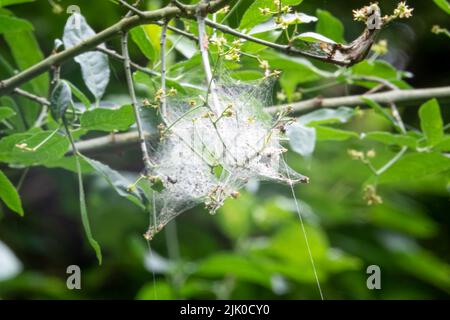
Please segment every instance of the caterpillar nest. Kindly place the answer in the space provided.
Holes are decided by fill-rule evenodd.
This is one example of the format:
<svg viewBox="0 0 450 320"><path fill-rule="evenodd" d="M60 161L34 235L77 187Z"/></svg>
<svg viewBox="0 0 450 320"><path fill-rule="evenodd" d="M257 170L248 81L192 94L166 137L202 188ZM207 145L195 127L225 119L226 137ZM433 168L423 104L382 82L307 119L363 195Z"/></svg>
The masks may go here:
<svg viewBox="0 0 450 320"><path fill-rule="evenodd" d="M273 79L264 79L253 82L242 82L222 76L219 80L211 83L207 95L202 99L183 99L177 96L173 97L165 96L166 110L160 141L156 144L148 141L152 163L149 174L153 188L149 197L153 220L145 236L149 240L170 221L183 212L202 203L212 215L221 207L226 199L238 197L240 189L251 179L266 180L289 184L308 182L308 178L290 169L284 161L282 153L286 151L281 144L284 134L284 126L288 120L283 112L273 117L263 110L272 96ZM159 185L160 189L154 188L155 184Z"/></svg>

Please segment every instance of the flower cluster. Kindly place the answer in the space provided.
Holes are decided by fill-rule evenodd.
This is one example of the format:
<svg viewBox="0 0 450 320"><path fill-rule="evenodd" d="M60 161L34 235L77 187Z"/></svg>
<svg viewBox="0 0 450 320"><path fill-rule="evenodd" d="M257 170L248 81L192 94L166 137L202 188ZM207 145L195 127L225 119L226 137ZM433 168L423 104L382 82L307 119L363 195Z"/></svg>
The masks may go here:
<svg viewBox="0 0 450 320"><path fill-rule="evenodd" d="M365 162L369 158L374 158L376 155L376 153L374 149L368 150L365 154L364 152L352 149L348 149L350 150L347 150L348 155L354 160L357 160Z"/></svg>
<svg viewBox="0 0 450 320"><path fill-rule="evenodd" d="M373 205L382 204L383 202L382 197L377 194L376 187L373 185L366 185L363 192L363 197L367 205Z"/></svg>
<svg viewBox="0 0 450 320"><path fill-rule="evenodd" d="M394 10L393 15L385 15L382 19L383 25L396 19L404 19L412 17L412 13L414 9L408 6L405 1L401 1ZM379 10L377 3L373 3L368 6L358 9L353 10L353 17L355 21L367 22L370 16L375 12Z"/></svg>
<svg viewBox="0 0 450 320"><path fill-rule="evenodd" d="M383 39L374 44L373 45L371 49L372 51L381 56L381 55L385 55L388 51L388 44L387 40Z"/></svg>

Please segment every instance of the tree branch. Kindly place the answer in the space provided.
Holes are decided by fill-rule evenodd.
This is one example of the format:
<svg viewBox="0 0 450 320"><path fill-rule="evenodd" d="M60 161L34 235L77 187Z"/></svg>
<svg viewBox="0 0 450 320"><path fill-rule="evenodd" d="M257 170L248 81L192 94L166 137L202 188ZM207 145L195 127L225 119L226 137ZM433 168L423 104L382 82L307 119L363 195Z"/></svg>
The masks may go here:
<svg viewBox="0 0 450 320"><path fill-rule="evenodd" d="M257 43L276 50L290 55L307 57L321 61L343 66L350 66L364 59L370 50L373 43L378 32L376 29L370 30L366 28L362 34L349 45L345 45L337 43L332 43L322 42L320 46L315 50L319 50L321 54L310 52L306 50L302 50L295 47L292 44L284 45L271 42L251 36L235 30L229 26L220 24L208 19L205 19L205 23L211 27L221 31L252 42Z"/></svg>
<svg viewBox="0 0 450 320"><path fill-rule="evenodd" d="M102 52L115 59L119 61L124 61L124 57L115 51L107 48L98 46L95 50ZM130 60L130 66L137 70L141 71L144 73L154 76L161 76L161 74L153 70L140 65Z"/></svg>
<svg viewBox="0 0 450 320"><path fill-rule="evenodd" d="M362 95L357 95L328 98L322 98L318 97L311 99L295 103L269 107L265 110L272 114L288 107L292 107L292 113L294 114L308 111L317 107L323 107L332 108L342 106L353 106L364 105L364 102L360 98L365 97L379 103L404 102L410 102L434 98L443 98L450 97L450 86L446 87L427 88L419 89L399 90L395 90L378 93Z"/></svg>
<svg viewBox="0 0 450 320"><path fill-rule="evenodd" d="M290 105L293 109L293 113L305 112L317 107L326 107L331 108L343 106L351 106L364 105L363 97L369 98L379 103L413 102L433 98L450 98L450 86L446 87L442 87L406 90L396 90L379 93L363 95L358 95L342 97L325 98L323 99L319 98L298 102ZM139 138L138 133L133 131L119 134L115 134L102 137L77 142L77 146L80 152L86 152L99 151L114 147L121 147L138 142ZM270 113L275 113L288 107L288 105L281 105L265 108Z"/></svg>
<svg viewBox="0 0 450 320"><path fill-rule="evenodd" d="M122 53L124 65L126 80L130 97L131 97L131 103L133 108L139 139L139 141L146 170L146 175L152 166L152 163L149 154L145 140L142 121L139 112L139 106L137 101L132 78L131 71L129 54L128 49L128 44L127 40L128 38L128 34L126 31L122 36Z"/></svg>
<svg viewBox="0 0 450 320"><path fill-rule="evenodd" d="M36 102L40 104L45 106L49 106L50 104L50 103L46 98L35 95L19 88L15 88L13 92L18 95L22 96L28 99Z"/></svg>
<svg viewBox="0 0 450 320"><path fill-rule="evenodd" d="M178 2L160 9L152 11L141 11L123 1L119 2L130 9L127 15L117 23L92 37L73 47L52 55L33 66L7 79L0 81L0 96L5 94L49 69L52 65L59 64L82 53L94 48L115 36L139 25L151 23L161 24L160 20L167 21L175 17L184 17L190 19L197 19L197 13L213 13L230 2L230 0L214 0L206 2L202 1L195 5L184 5ZM365 58L371 47L378 32L377 28L370 31L367 27L361 36L348 45L324 42L312 44L302 41L298 41L306 46L310 45L314 48L301 49L290 44L285 45L274 43L234 30L228 26L205 19L205 23L214 28L228 34L272 48L290 55L297 55L343 66L349 66L358 62ZM194 39L195 37L184 31L172 27L168 28ZM133 11L136 15L129 16Z"/></svg>
<svg viewBox="0 0 450 320"><path fill-rule="evenodd" d="M132 28L142 24L153 23L162 19L169 19L178 16L194 19L197 11L200 10L210 12L215 12L230 2L230 0L213 0L206 4L202 2L196 5L184 5L185 12L174 6L167 6L158 10L142 12L142 16L134 15L130 17L125 17L115 24L111 26L79 44L63 51L54 54L25 70L7 79L0 81L0 96L4 95L28 81L50 69L52 65L59 64L80 54L94 48L115 36L118 36L121 32L125 32Z"/></svg>

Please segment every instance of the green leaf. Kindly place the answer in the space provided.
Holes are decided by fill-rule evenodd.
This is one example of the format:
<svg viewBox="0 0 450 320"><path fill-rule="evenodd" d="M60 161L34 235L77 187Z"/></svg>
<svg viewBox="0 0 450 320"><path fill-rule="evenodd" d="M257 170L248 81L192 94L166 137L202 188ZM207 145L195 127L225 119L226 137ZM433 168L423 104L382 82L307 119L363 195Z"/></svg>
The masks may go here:
<svg viewBox="0 0 450 320"><path fill-rule="evenodd" d="M31 130L27 132L10 135L5 137L0 140L0 161L3 162L27 166L43 164L53 161L62 157L68 151L69 143L66 138L66 137L58 133L55 134L51 131ZM21 148L18 145L26 146L28 149L32 149L40 144L47 139L49 140L47 141L34 151Z"/></svg>
<svg viewBox="0 0 450 320"><path fill-rule="evenodd" d="M0 197L5 204L13 211L17 213L23 217L24 213L22 206L20 197L16 189L4 173L0 169Z"/></svg>
<svg viewBox="0 0 450 320"><path fill-rule="evenodd" d="M335 43L335 41L321 34L313 32L304 32L294 37L293 40L301 40L309 42L318 42Z"/></svg>
<svg viewBox="0 0 450 320"><path fill-rule="evenodd" d="M74 96L81 102L85 105L88 110L91 106L90 100L86 97L86 95L73 84L70 82L66 80L63 81L66 81L68 83Z"/></svg>
<svg viewBox="0 0 450 320"><path fill-rule="evenodd" d="M155 52L155 58L154 60L158 59L160 55L160 43L161 39L160 39L162 28L161 26L154 24L148 24L142 26L146 34L152 45L153 49Z"/></svg>
<svg viewBox="0 0 450 320"><path fill-rule="evenodd" d="M345 43L344 34L344 27L340 20L335 17L329 12L325 10L317 9L316 14L319 20L316 26L316 32L333 40L339 43Z"/></svg>
<svg viewBox="0 0 450 320"><path fill-rule="evenodd" d="M313 152L315 147L316 141L316 135L315 128L311 128L303 125L298 122L295 122L287 128L287 136L289 139L289 144L292 150L297 153L305 157L310 156Z"/></svg>
<svg viewBox="0 0 450 320"><path fill-rule="evenodd" d="M73 156L68 156L62 157L58 159L47 162L46 161L43 165L48 168L59 168L67 170L73 172L77 173L77 167L76 163L75 156L71 155ZM80 164L83 174L96 172L95 171L90 164L85 161L81 158Z"/></svg>
<svg viewBox="0 0 450 320"><path fill-rule="evenodd" d="M44 57L41 51L38 43L34 35L31 31L18 31L5 34L4 35L5 40L10 48L12 54L16 63L20 70L23 70L36 64L45 58ZM41 96L47 96L49 88L49 80L48 73L43 73L30 81L32 88L32 92Z"/></svg>
<svg viewBox="0 0 450 320"><path fill-rule="evenodd" d="M100 246L97 241L93 238L90 225L87 209L84 190L82 172L78 155L75 159L77 168L79 187L79 194L80 210L82 223L85 231L86 236L91 246L94 249L100 266L102 263L102 255Z"/></svg>
<svg viewBox="0 0 450 320"><path fill-rule="evenodd" d="M161 178L159 177L153 177L151 183L151 189L159 193L163 191L165 188L165 187Z"/></svg>
<svg viewBox="0 0 450 320"><path fill-rule="evenodd" d="M381 60L370 61L368 60L363 60L363 61L355 65L350 68L351 73L356 77L367 77L378 78L383 79L395 84L402 78L402 72L396 70L392 65L385 61ZM376 81L362 80L355 79L354 83L368 88L373 88L380 83Z"/></svg>
<svg viewBox="0 0 450 320"><path fill-rule="evenodd" d="M430 237L436 234L438 230L438 224L430 217L423 212L418 207L413 205L409 206L406 204L401 202L397 203L394 201L390 202L388 199L384 198L383 205L371 206L369 218L372 223L382 228L388 228L418 237Z"/></svg>
<svg viewBox="0 0 450 320"><path fill-rule="evenodd" d="M450 3L446 0L434 0L434 3L438 6L445 12L448 14L450 14Z"/></svg>
<svg viewBox="0 0 450 320"><path fill-rule="evenodd" d="M262 59L268 60L272 68L282 70L282 73L280 77L280 83L288 98L290 100L298 85L302 83L319 80L323 77L327 76L327 74L314 66L311 62L303 58L288 56L280 53L268 51L263 51L260 55Z"/></svg>
<svg viewBox="0 0 450 320"><path fill-rule="evenodd" d="M196 274L203 276L222 278L227 275L232 275L241 280L271 288L270 279L271 274L264 270L264 267L254 261L249 257L225 253L219 253L210 256L199 264Z"/></svg>
<svg viewBox="0 0 450 320"><path fill-rule="evenodd" d="M29 22L26 20L10 16L4 15L0 15L0 34L6 34L4 33L23 31L28 31L33 30L33 25Z"/></svg>
<svg viewBox="0 0 450 320"><path fill-rule="evenodd" d="M72 95L70 86L64 81L60 81L53 90L50 97L50 105L52 117L56 120L60 120L64 115L69 106L72 101Z"/></svg>
<svg viewBox="0 0 450 320"><path fill-rule="evenodd" d="M6 6L18 4L30 2L34 2L36 0L0 0L0 7L4 7Z"/></svg>
<svg viewBox="0 0 450 320"><path fill-rule="evenodd" d="M123 131L128 129L135 121L134 116L133 109L131 105L125 105L117 109L113 109L99 108L93 110L87 111L83 113L80 119L81 128L87 130L94 130L110 132L116 130Z"/></svg>
<svg viewBox="0 0 450 320"><path fill-rule="evenodd" d="M14 127L17 131L21 132L26 130L26 125L25 120L21 111L21 110L14 99L12 97L8 96L2 96L4 97L0 97L0 105L2 105L11 109L15 112L16 115L10 118L9 121Z"/></svg>
<svg viewBox="0 0 450 320"><path fill-rule="evenodd" d="M16 112L12 109L8 107L2 107L4 106L0 107L0 121L4 120L13 116L16 115Z"/></svg>
<svg viewBox="0 0 450 320"><path fill-rule="evenodd" d="M261 14L259 8L268 8L272 11L279 9L273 0L255 0L248 8L242 17L241 22L239 28L248 30L252 28L252 27L270 19L272 16L265 16ZM287 5L291 6L300 4L303 0L283 0L282 3L283 6Z"/></svg>
<svg viewBox="0 0 450 320"><path fill-rule="evenodd" d="M237 28L239 25L243 16L248 8L253 2L255 0L238 0L231 8L231 10L227 13L222 22L227 21L229 26L233 28Z"/></svg>
<svg viewBox="0 0 450 320"><path fill-rule="evenodd" d="M110 184L119 195L129 200L143 209L145 208L144 204L143 195L137 187L131 190L130 191L129 187L131 183L117 171L112 169L108 166L98 161L89 158L85 156L82 156L82 159L86 161L94 170Z"/></svg>
<svg viewBox="0 0 450 320"><path fill-rule="evenodd" d="M397 123L397 122L393 116L384 108L379 104L371 99L363 96L361 100L370 107L378 114L383 117L389 122L399 131L401 131L401 129Z"/></svg>
<svg viewBox="0 0 450 320"><path fill-rule="evenodd" d="M340 107L336 109L324 108L317 110L311 112L299 117L298 120L299 123L305 125L329 124L332 123L345 123L355 115L355 109L347 107Z"/></svg>
<svg viewBox="0 0 450 320"><path fill-rule="evenodd" d="M421 128L424 134L427 139L429 145L434 145L444 138L444 134L443 127L443 123L440 110L440 107L436 99L431 99L422 105L419 110L419 116L420 120Z"/></svg>
<svg viewBox="0 0 450 320"><path fill-rule="evenodd" d="M450 135L445 135L439 143L438 143L434 146L434 150L439 151L445 152L449 152L450 150Z"/></svg>
<svg viewBox="0 0 450 320"><path fill-rule="evenodd" d="M403 182L413 181L437 174L450 169L450 158L434 152L435 153L414 153L405 155L380 176L378 181L381 183Z"/></svg>
<svg viewBox="0 0 450 320"><path fill-rule="evenodd" d="M416 149L418 140L414 137L409 135L401 134L395 134L388 132L384 132L380 131L378 132L370 132L361 134L361 138L363 139L375 141L389 145L405 146L412 149Z"/></svg>
<svg viewBox="0 0 450 320"><path fill-rule="evenodd" d="M143 26L139 26L134 28L130 31L130 32L132 40L134 41L141 51L147 58L148 59L153 62L157 59L157 53L153 47L153 45L145 30Z"/></svg>
<svg viewBox="0 0 450 320"><path fill-rule="evenodd" d="M145 285L141 288L137 294L136 299L137 300L176 300L177 296L174 291L173 286L164 280L157 280L157 281L149 283Z"/></svg>
<svg viewBox="0 0 450 320"><path fill-rule="evenodd" d="M447 292L450 292L450 268L447 262L443 261L438 257L423 249L413 249L408 252L400 251L395 252L393 260L401 268L407 273L411 274L425 282L427 282Z"/></svg>
<svg viewBox="0 0 450 320"><path fill-rule="evenodd" d="M347 140L351 138L356 138L359 136L356 132L337 129L329 127L321 126L313 126L316 130L316 137L318 141L328 140L335 141L340 141Z"/></svg>
<svg viewBox="0 0 450 320"><path fill-rule="evenodd" d="M182 54L185 58L189 59L193 57L198 51L197 47L197 43L195 41L188 39L181 35L176 36L168 35L167 38L172 42L175 49Z"/></svg>

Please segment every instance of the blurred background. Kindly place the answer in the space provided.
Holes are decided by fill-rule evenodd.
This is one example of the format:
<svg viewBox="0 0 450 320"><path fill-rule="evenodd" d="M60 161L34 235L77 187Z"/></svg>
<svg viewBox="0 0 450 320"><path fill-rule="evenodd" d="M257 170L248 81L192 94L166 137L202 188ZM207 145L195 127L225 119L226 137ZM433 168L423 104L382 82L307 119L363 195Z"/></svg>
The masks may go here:
<svg viewBox="0 0 450 320"><path fill-rule="evenodd" d="M269 183L248 186L237 200L230 200L212 217L200 206L182 214L151 241L152 255L142 234L147 230L148 214L119 196L100 178L88 174L85 184L93 234L103 248L104 264L99 266L85 238L80 219L76 175L72 172L57 168L31 167L20 189L26 216L22 218L2 206L0 210L0 260L0 265L9 261L10 272L0 272L0 299L53 299L182 299L186 298L229 299L319 299L319 295L293 200L288 187ZM383 201L377 205L368 205L363 197L363 187L370 175L368 167L348 157L347 149L376 150L380 163L396 153L391 147L354 139L340 142L320 140L312 157L305 159L293 153L288 154L288 163L296 170L310 177L312 183L296 187L295 191L302 207L307 232L324 294L327 299L448 299L450 292L450 259L449 172L414 180L385 184L377 190ZM430 32L433 25L450 26L448 16L431 1L411 1L407 3L415 8L413 19L394 23L379 36L389 42L389 51L383 58L396 68L412 73L407 82L414 87L448 86L450 39ZM36 37L45 56L51 53L55 38L61 38L67 16L65 9L72 4L77 4L91 26L98 31L110 26L124 14L124 9L110 1L39 0L9 8L19 17L27 19L34 25ZM317 8L329 11L344 23L347 42L359 35L363 26L352 21L351 10L367 5L367 1L347 1L305 0L297 10L314 16ZM142 169L138 145L125 148L95 152L88 155L125 172L137 172ZM122 66L114 60L111 64L112 79L107 91L107 100L127 101ZM389 126L380 117L369 113L356 118L341 128L358 131L382 130ZM316 95L337 96L361 92L361 88L339 85L331 88L304 94L296 99L306 99ZM66 267L77 264L82 270L82 290L68 290L66 286ZM369 290L366 285L368 265L378 265L381 270L381 290ZM72 61L63 66L62 76L82 87L80 71ZM418 128L418 105L401 108L404 121ZM16 169L6 169L7 174L15 184L19 181L23 171ZM142 64L148 63L136 47L132 47L132 59ZM379 1L382 10L391 11L396 5L395 1ZM442 101L441 107L445 124L449 121L448 102ZM11 61L6 45L0 38L0 53ZM160 7L162 3L152 0L145 3L148 8ZM275 94L281 89L276 85L273 103L285 102ZM120 49L116 40L108 43L108 47ZM307 88L318 84L303 83L299 88ZM183 59L178 55L173 55L172 62ZM315 62L316 67L331 68Z"/></svg>

